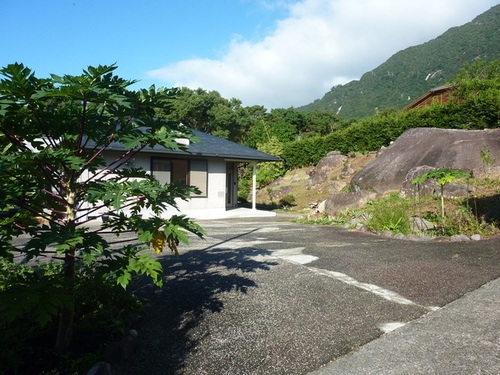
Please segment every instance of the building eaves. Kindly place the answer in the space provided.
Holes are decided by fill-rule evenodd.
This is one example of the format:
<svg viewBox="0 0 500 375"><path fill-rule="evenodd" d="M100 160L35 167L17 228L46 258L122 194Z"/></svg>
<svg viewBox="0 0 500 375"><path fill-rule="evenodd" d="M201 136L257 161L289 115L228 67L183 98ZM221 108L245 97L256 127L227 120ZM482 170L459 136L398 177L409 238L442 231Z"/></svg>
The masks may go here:
<svg viewBox="0 0 500 375"><path fill-rule="evenodd" d="M186 146L188 150L172 150L164 148L160 146L148 147L144 148L143 152L155 154L204 157L229 159L241 162L278 162L283 160L280 158L228 140L199 131L191 129L192 133L201 141L191 143ZM125 150L124 146L116 141L108 147L108 150Z"/></svg>

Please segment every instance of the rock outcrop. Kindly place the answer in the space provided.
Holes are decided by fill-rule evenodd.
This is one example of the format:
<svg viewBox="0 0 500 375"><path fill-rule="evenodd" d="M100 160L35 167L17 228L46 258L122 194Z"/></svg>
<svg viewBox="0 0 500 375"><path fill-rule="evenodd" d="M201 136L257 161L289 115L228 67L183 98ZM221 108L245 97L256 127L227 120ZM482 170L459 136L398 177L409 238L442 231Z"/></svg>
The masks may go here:
<svg viewBox="0 0 500 375"><path fill-rule="evenodd" d="M277 203L287 195L299 197L304 195L304 188L307 192L305 198L310 200L301 203L303 207L309 206L314 213L325 213L331 216L347 208L356 208L390 191L397 191L404 197L440 194L440 188L433 179L417 185L411 183L416 178L427 172L440 168L456 169L468 172L475 178L500 178L500 129L478 130L458 130L427 128L416 128L407 131L389 146L380 151L346 156L337 151L332 151L315 166L305 169L292 171L259 191L256 198L259 203ZM470 186L450 183L445 186L444 196L448 198L470 196ZM344 193L346 185L350 187L351 193Z"/></svg>
<svg viewBox="0 0 500 375"><path fill-rule="evenodd" d="M500 129L480 130L458 130L427 128L415 128L405 132L390 146L381 150L378 156L352 177L350 185L351 193L336 194L326 200L324 207L327 214L332 215L344 209L358 207L373 199L390 191L398 191L403 196L421 196L433 194L440 194L440 188L433 180L429 180L417 186L412 184L413 180L427 172L440 168L456 169L468 172L474 177L481 177L496 178L500 177ZM450 183L445 186L444 196L449 198L464 197L470 193L470 186ZM489 163L485 163L485 153L489 158Z"/></svg>
<svg viewBox="0 0 500 375"><path fill-rule="evenodd" d="M491 178L496 177L492 174L499 172L497 166L500 161L500 129L474 130L441 129L429 128L415 128L405 132L391 145L380 152L379 156L353 177L351 181L351 190L356 191L366 190L375 192L380 195L390 191L399 191L407 179L409 172L419 167L426 166L436 168L447 168L486 174L490 173ZM497 165L485 166L480 150L486 150L491 156L491 160L496 160Z"/></svg>
<svg viewBox="0 0 500 375"><path fill-rule="evenodd" d="M407 175L399 192L401 197L420 197L430 195L435 195L437 196L441 194L441 188L433 178L419 184L413 184L412 181L416 178L426 173L437 169L438 168L427 166L419 166L410 170ZM473 187L465 184L447 183L444 187L443 196L446 198L456 198L469 196L473 191Z"/></svg>
<svg viewBox="0 0 500 375"><path fill-rule="evenodd" d="M324 210L327 214L331 215L337 212L350 208L357 208L376 198L376 193L364 191L358 191L360 192L342 193L333 195L325 201Z"/></svg>
<svg viewBox="0 0 500 375"><path fill-rule="evenodd" d="M308 170L307 173L310 177L309 176L308 182L307 189L320 184L328 180L328 176L330 172L341 169L347 165L348 157L343 155L337 151L333 151L328 153L326 157L320 160L316 166Z"/></svg>

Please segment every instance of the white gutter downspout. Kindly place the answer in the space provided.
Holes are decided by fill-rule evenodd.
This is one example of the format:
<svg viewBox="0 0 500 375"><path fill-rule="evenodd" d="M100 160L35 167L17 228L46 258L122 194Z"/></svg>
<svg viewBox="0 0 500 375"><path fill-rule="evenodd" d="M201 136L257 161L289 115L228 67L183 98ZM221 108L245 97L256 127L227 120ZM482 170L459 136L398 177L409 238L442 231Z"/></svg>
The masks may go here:
<svg viewBox="0 0 500 375"><path fill-rule="evenodd" d="M254 161L253 166L252 185L252 210L256 210L256 164Z"/></svg>

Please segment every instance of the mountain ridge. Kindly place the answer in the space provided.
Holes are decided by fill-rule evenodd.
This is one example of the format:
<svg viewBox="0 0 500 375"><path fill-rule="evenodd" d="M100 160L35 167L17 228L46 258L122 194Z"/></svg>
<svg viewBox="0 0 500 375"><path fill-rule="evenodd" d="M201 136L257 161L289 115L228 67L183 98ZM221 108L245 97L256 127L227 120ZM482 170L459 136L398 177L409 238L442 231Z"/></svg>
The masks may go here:
<svg viewBox="0 0 500 375"><path fill-rule="evenodd" d="M355 80L343 85L334 86L321 98L309 104L295 108L299 111L306 112L317 109L329 110L344 118L363 118L391 108L402 109L415 100L433 88L443 85L450 81L466 63L470 63L478 59L489 61L500 59L500 4L491 8L464 25L453 27L434 39L419 45L409 47L396 53L376 68L363 74L359 80Z"/></svg>

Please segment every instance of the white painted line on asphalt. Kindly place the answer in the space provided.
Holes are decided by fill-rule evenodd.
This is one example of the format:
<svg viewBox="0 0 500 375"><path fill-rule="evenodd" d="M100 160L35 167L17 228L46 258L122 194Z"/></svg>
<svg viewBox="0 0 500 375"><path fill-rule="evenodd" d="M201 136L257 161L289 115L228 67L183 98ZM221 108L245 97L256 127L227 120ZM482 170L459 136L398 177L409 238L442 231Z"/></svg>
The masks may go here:
<svg viewBox="0 0 500 375"><path fill-rule="evenodd" d="M277 258L296 263L303 265L314 261L319 258L315 256L302 254L305 247L296 247L298 248L293 248L277 250L272 250L270 256L276 258Z"/></svg>
<svg viewBox="0 0 500 375"><path fill-rule="evenodd" d="M439 307L433 306L423 306L412 301L402 296L397 293L373 284L361 282L343 273L306 266L305 268L315 273L333 278L337 280L361 289L372 293L392 302L404 305L412 305L426 308L427 310L432 311L439 309ZM261 260L267 258L276 258L297 264L304 265L312 262L320 258L315 256L303 254L304 247L275 250L270 250L270 255L259 255L252 258ZM283 243L283 241L269 241L262 237L254 241L245 241L235 240L224 243L223 247L232 249L247 248L253 245L259 245L267 243Z"/></svg>
<svg viewBox="0 0 500 375"><path fill-rule="evenodd" d="M378 327L382 332L386 333L391 332L405 325L407 323L399 322L391 322L387 323L383 323L378 325Z"/></svg>
<svg viewBox="0 0 500 375"><path fill-rule="evenodd" d="M365 283L359 281L343 273L311 267L305 267L309 270L315 273L327 276L356 287L370 292L392 302L404 305L413 305L420 306L420 305L402 296L397 293L373 284ZM298 248L293 248L277 250L273 250L269 256L291 262L303 265L314 261L319 258L315 256L302 254L306 247L296 247ZM427 307L427 309L432 310L435 308L433 307Z"/></svg>
<svg viewBox="0 0 500 375"><path fill-rule="evenodd" d="M257 232L260 233L269 233L280 232L282 233L286 231L292 231L293 229L293 232L303 231L307 231L307 229L305 228L293 228L273 227L260 227L262 228L258 228Z"/></svg>
<svg viewBox="0 0 500 375"><path fill-rule="evenodd" d="M306 267L313 272L333 278L337 280L356 287L370 292L392 302L405 305L419 305L412 301L403 297L397 293L383 288L373 284L365 283L358 281L351 277L343 273L327 270L320 269L311 267Z"/></svg>
<svg viewBox="0 0 500 375"><path fill-rule="evenodd" d="M337 280L372 293L392 302L404 305L411 305L423 307L430 311L435 311L439 309L439 307L433 306L423 306L412 301L402 296L397 293L373 284L361 282L343 273L306 266L305 268L315 273L333 278ZM318 257L310 255L306 255L302 253L305 247L297 247L288 249L276 250L272 251L270 256L303 265L309 263L318 259Z"/></svg>
<svg viewBox="0 0 500 375"><path fill-rule="evenodd" d="M259 245L273 243L282 243L282 241L263 240L247 241L236 240L232 240L222 243L218 243L214 245L213 246L214 249L239 249L250 248L256 245Z"/></svg>
<svg viewBox="0 0 500 375"><path fill-rule="evenodd" d="M264 228L259 228L256 232L262 233L266 233L279 232L283 231L283 229L278 227L262 227Z"/></svg>

